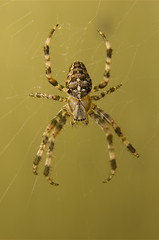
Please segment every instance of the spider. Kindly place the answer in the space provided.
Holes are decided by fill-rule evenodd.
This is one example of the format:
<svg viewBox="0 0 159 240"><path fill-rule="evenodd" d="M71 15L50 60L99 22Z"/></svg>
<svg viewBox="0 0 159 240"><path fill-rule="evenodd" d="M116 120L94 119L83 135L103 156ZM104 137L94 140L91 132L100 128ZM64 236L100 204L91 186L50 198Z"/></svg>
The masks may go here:
<svg viewBox="0 0 159 240"><path fill-rule="evenodd" d="M44 131L41 144L33 163L33 172L37 175L37 168L40 161L45 148L46 144L48 144L48 148L46 158L44 170L44 175L48 182L56 186L60 184L54 182L49 176L51 162L54 146L55 137L57 136L63 127L69 117L72 117L72 125L82 122L85 124L88 124L88 115L95 120L95 121L101 128L105 132L108 146L108 150L110 161L110 166L111 168L110 173L107 179L102 182L104 183L109 182L114 175L117 167L114 150L113 143L113 137L109 129L109 125L113 128L115 132L127 148L134 156L139 157L139 155L135 149L132 145L126 138L121 131L120 127L116 123L111 116L110 116L93 103L93 100L97 101L104 97L107 94L111 93L120 88L122 84L118 85L100 93L98 95L90 96L90 94L98 91L106 87L109 81L110 75L110 68L112 53L112 49L110 44L103 32L98 31L105 43L106 47L106 59L104 75L104 79L96 86L92 86L92 81L88 73L84 64L80 61L76 61L70 66L68 75L66 81L66 87L58 83L53 77L51 68L49 51L51 38L53 34L58 26L58 24L53 27L45 43L44 50L45 61L46 71L46 76L48 80L53 86L59 90L68 94L68 97L64 98L57 95L49 95L41 93L31 93L30 95L31 97L48 99L66 103L63 107L51 121Z"/></svg>

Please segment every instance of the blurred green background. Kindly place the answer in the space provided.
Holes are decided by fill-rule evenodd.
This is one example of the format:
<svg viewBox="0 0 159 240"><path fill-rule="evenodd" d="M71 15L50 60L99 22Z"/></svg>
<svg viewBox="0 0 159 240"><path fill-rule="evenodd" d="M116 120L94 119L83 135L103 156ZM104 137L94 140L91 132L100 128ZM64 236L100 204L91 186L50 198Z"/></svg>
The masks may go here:
<svg viewBox="0 0 159 240"><path fill-rule="evenodd" d="M159 239L159 212L158 171L159 167L158 152L159 104L158 100L159 76L158 66L159 20L159 1L106 1L102 0L94 1L26 1L6 0L0 2L0 27L1 31L0 44L0 60L1 64L0 79L0 110L0 211L0 239ZM64 104L40 99L34 99L27 96L31 92L38 92L64 95L50 85L45 76L45 69L43 51L44 43L51 29L56 23L60 24L51 42L51 61L54 77L64 85L70 64L79 59L85 64L94 84L98 84L103 78L105 59L105 44L96 29L102 30L110 41L113 48L113 55L109 88L123 82L123 88L99 101L98 105L114 118L124 133L140 154L139 160L131 155L125 148L118 137L114 135L114 143L118 168L115 176L108 185L101 182L108 176L110 168L105 135L91 118L88 126L80 125L72 128L69 121L56 139L51 173L60 185L56 188L48 184L43 176L45 153L39 168L39 174L36 178L32 172L32 163L41 141L42 134L46 126Z"/></svg>

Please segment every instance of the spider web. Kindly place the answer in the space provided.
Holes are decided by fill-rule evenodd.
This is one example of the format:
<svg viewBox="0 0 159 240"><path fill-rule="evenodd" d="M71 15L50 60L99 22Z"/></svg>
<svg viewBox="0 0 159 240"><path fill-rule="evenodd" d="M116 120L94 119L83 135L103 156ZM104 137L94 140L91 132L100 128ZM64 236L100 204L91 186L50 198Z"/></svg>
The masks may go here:
<svg viewBox="0 0 159 240"><path fill-rule="evenodd" d="M52 238L51 224L44 222L43 217L50 220L53 213L55 226L53 239L97 239L142 238L146 236L152 239L157 236L157 232L147 219L152 217L157 221L158 209L155 208L158 197L154 192L154 187L149 193L155 200L150 214L148 210L150 198L146 194L145 182L150 185L145 179L147 175L151 175L152 182L156 180L153 173L154 170L149 162L149 158L153 158L156 165L157 143L156 145L159 115L157 109L157 64L156 47L159 34L158 1L74 1L22 1L7 0L9 1L0 1L1 25L2 32L1 43L1 113L0 117L1 125L1 140L0 151L1 167L0 208L4 221L1 227L5 229L0 233L0 238L27 239L47 239ZM32 162L40 144L42 134L46 126L64 104L38 99L29 98L28 94L32 92L40 92L65 96L48 84L44 73L45 69L43 51L43 45L51 29L57 22L60 24L51 41L51 61L54 78L64 85L70 64L76 60L84 62L95 86L103 79L105 59L105 46L103 41L96 30L99 29L105 33L113 48L113 55L109 87L114 86L122 82L123 86L121 90L106 97L97 104L115 119L132 144L144 155L139 162L126 152L119 140L114 135L114 143L118 167L116 176L109 185L102 185L101 181L109 175L109 163L105 135L91 119L87 127L82 125L72 128L69 121L56 139L53 166L51 173L60 184L59 188L52 188L45 181L42 175L45 158L45 153L39 168L38 178L32 175ZM119 209L123 207L127 194L132 196L130 190L125 184L125 178L131 184L134 195L138 194L142 200L146 197L145 205L139 202L138 209L146 213L142 217L134 211L137 215L140 222L145 222L134 227L134 236L131 225L135 217L129 209L134 205L126 206L126 211L122 213ZM40 218L33 217L36 230L28 222L34 214ZM49 228L46 237L39 228L47 228L47 224ZM133 219L128 221L125 231L123 227L129 214ZM140 180L139 187L141 194L134 188ZM12 216L18 216L14 224L13 217L9 218L11 209ZM23 224L19 222L22 216L27 217ZM113 234L112 220L117 230ZM149 226L144 236L143 232L144 226ZM4 231L10 227L10 234ZM104 222L109 227L105 230ZM142 168L143 172L142 178L140 172ZM18 230L19 223L22 230ZM120 219L122 224L117 225ZM136 174L136 179L134 182L134 174ZM29 228L27 233L25 225ZM134 196L133 201L137 202Z"/></svg>

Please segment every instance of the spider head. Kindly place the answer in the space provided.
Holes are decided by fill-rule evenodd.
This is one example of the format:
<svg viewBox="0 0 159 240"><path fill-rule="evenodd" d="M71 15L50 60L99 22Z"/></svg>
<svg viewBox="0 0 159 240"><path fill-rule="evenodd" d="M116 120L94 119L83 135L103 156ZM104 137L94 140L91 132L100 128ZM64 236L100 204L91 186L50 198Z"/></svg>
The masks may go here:
<svg viewBox="0 0 159 240"><path fill-rule="evenodd" d="M87 71L85 66L82 62L76 61L70 66L68 76L66 82L66 86L68 94L75 98L80 99L81 99L87 95L88 95L92 88L92 82L90 77Z"/></svg>
<svg viewBox="0 0 159 240"><path fill-rule="evenodd" d="M88 124L88 112L91 106L91 98L89 95L81 99L73 98L75 97L70 96L68 102L68 109L71 116L72 114L73 120L74 123L80 122L84 122L82 123Z"/></svg>

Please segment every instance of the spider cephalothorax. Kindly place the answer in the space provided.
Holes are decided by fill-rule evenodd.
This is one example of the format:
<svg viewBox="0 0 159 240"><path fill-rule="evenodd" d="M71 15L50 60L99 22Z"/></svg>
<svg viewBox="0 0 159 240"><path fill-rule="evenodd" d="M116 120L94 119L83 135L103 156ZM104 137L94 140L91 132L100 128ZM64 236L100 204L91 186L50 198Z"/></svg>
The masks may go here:
<svg viewBox="0 0 159 240"><path fill-rule="evenodd" d="M77 99L72 97L68 97L68 103L67 107L68 111L73 117L73 119L72 124L79 123L77 122L82 121L87 124L88 124L88 113L91 107L91 102L92 102L90 97L88 94L87 96L82 98L83 99Z"/></svg>
<svg viewBox="0 0 159 240"><path fill-rule="evenodd" d="M45 148L46 144L48 144L47 154L45 163L44 174L49 183L56 186L59 185L50 178L49 174L51 162L54 146L54 142L55 138L63 127L69 117L72 117L72 124L76 124L80 122L88 123L88 116L92 117L95 121L101 128L105 132L108 145L108 150L110 161L111 171L107 179L103 181L104 183L110 181L113 176L114 176L116 167L117 167L116 162L113 144L113 136L109 129L109 125L114 129L115 133L119 136L123 143L127 148L134 156L139 157L139 155L123 134L118 126L113 119L96 105L94 104L92 100L96 101L104 97L105 95L113 92L121 87L121 84L111 88L99 94L94 96L90 96L89 94L100 90L107 86L110 76L110 66L112 54L112 49L109 42L100 30L99 33L105 41L106 49L106 62L105 67L104 78L99 85L92 87L92 82L84 64L79 61L75 61L70 67L68 75L66 82L66 88L62 85L58 83L59 82L52 77L51 65L50 62L49 47L51 38L58 25L58 23L51 31L45 43L44 49L44 53L46 62L46 76L48 80L53 86L59 90L68 94L68 97L66 98L55 95L49 95L40 93L30 94L30 96L40 98L44 98L54 100L67 103L63 107L52 120L45 130L43 134L42 141L39 149L33 163L33 172L37 175L37 168L40 161Z"/></svg>

